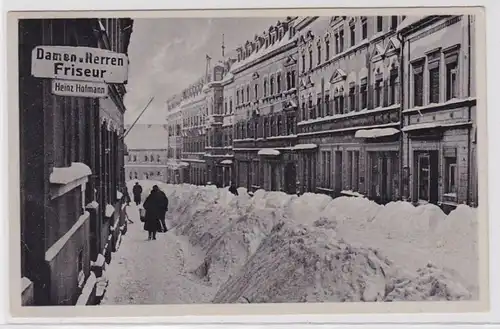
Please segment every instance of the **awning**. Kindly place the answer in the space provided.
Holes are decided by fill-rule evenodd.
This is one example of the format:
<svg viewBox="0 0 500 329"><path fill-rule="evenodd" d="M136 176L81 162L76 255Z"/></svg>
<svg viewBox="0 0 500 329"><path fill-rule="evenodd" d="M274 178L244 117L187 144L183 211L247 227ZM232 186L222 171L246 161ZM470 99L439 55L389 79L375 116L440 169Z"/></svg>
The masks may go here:
<svg viewBox="0 0 500 329"><path fill-rule="evenodd" d="M403 127L402 130L402 131L407 132L419 130L429 129L433 129L442 127L442 124L434 122L429 122L431 123L425 123L415 124Z"/></svg>
<svg viewBox="0 0 500 329"><path fill-rule="evenodd" d="M376 138L383 137L392 136L401 132L397 129L393 128L375 128L373 129L363 129L356 131L355 136L355 138Z"/></svg>
<svg viewBox="0 0 500 329"><path fill-rule="evenodd" d="M220 162L222 163L220 164L226 165L230 165L234 162L231 160L224 160Z"/></svg>
<svg viewBox="0 0 500 329"><path fill-rule="evenodd" d="M278 151L279 150L266 148L258 151L258 155L279 156L278 155L282 154Z"/></svg>
<svg viewBox="0 0 500 329"><path fill-rule="evenodd" d="M294 150L313 150L317 148L318 147L317 144L298 144L293 147Z"/></svg>

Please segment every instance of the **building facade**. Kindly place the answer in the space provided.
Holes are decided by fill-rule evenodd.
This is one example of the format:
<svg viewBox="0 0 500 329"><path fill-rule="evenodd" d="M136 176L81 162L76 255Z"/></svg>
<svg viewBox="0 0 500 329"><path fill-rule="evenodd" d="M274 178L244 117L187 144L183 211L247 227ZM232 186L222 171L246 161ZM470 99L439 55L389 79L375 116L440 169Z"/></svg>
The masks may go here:
<svg viewBox="0 0 500 329"><path fill-rule="evenodd" d="M211 70L211 80L203 89L206 94L207 107L206 128L206 138L205 157L207 168L207 182L220 187L228 186L234 180L232 143L233 129L233 119L234 109L233 101L228 88L233 81L229 70L232 60L229 59L217 62Z"/></svg>
<svg viewBox="0 0 500 329"><path fill-rule="evenodd" d="M123 218L121 198L125 185L123 166L124 152L123 133L124 129L123 120L125 109L123 100L126 90L123 84L110 84L108 98L89 98L52 95L50 80L33 77L30 72L33 48L40 45L51 46L81 46L105 49L120 53L127 53L133 21L128 19L19 19L20 157L21 216L21 270L23 285L22 300L24 305L60 305L92 303L91 299L95 296L95 284L102 273L103 263L111 261L111 252L115 251L120 234L125 232L126 228Z"/></svg>
<svg viewBox="0 0 500 329"><path fill-rule="evenodd" d="M475 23L474 16L428 16L426 17L409 17L407 22L399 28L403 43L402 57L404 81L403 88L403 152L404 178L407 183L404 193L405 197L415 203L429 203L439 204L447 208L453 208L458 204L465 203L478 206L478 172L476 152L477 132L476 114L475 37Z"/></svg>
<svg viewBox="0 0 500 329"><path fill-rule="evenodd" d="M310 146L299 151L299 174L302 192L323 192L333 196L348 195L363 195L381 203L400 199L400 145L399 52L400 43L395 31L402 18L398 16L380 16L358 17L335 16L306 18L299 24L299 78L300 112L298 126L299 143Z"/></svg>
<svg viewBox="0 0 500 329"><path fill-rule="evenodd" d="M180 95L175 95L169 99L166 106L167 112L166 116L168 132L167 169L167 183L177 184L185 181L182 176L184 169L188 164L180 160L182 155L182 144L183 146L182 136L183 118L180 106L181 100Z"/></svg>
<svg viewBox="0 0 500 329"><path fill-rule="evenodd" d="M167 156L168 144L167 140L168 128L166 124L136 124L129 132L125 140L127 147L128 153L126 157L125 168L125 174L126 180L154 180L167 183Z"/></svg>
<svg viewBox="0 0 500 329"><path fill-rule="evenodd" d="M205 152L206 139L205 137L206 103L206 95L203 88L208 78L204 77L182 91L181 96L181 101L179 104L183 122L181 130L182 140L182 150L181 161L188 165L183 167L182 179L184 183L200 185L206 184L207 174L206 175Z"/></svg>
<svg viewBox="0 0 500 329"><path fill-rule="evenodd" d="M297 141L296 129L297 99L297 39L294 26L296 18L288 17L283 22L279 22L261 35L256 36L237 49L237 61L231 66L232 82L226 87L229 95L224 95L235 101L233 138L234 166L236 184L251 191L262 189L294 193L296 188L296 162L293 148Z"/></svg>

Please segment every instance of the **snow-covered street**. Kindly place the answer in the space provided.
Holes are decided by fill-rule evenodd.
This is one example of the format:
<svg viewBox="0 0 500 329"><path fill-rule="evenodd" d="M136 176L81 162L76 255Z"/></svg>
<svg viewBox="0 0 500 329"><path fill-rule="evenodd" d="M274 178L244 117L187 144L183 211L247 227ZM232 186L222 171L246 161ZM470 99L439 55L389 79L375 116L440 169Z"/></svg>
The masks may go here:
<svg viewBox="0 0 500 329"><path fill-rule="evenodd" d="M159 184L170 200L167 222L170 232L158 234L158 240L149 242L138 216L138 209L134 205L128 208L129 215L134 220L106 272L110 283L102 304L230 303L351 301L446 300L476 299L478 292L478 266L476 210L461 205L447 217L436 205L415 206L404 202L394 202L382 207L366 199L345 197L334 199L323 195L307 194L299 197L278 192L257 191L252 198L241 187L237 198L226 190L210 186L174 185ZM143 200L155 181L140 181L144 189Z"/></svg>

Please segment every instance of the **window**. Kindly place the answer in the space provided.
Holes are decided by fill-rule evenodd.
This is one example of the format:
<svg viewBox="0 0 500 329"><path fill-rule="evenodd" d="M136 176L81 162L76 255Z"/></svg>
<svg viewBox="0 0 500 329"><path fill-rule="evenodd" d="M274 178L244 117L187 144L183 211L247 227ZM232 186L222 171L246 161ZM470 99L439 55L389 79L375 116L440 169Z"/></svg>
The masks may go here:
<svg viewBox="0 0 500 329"><path fill-rule="evenodd" d="M280 72L277 76L277 93L280 93L281 91L281 76Z"/></svg>
<svg viewBox="0 0 500 329"><path fill-rule="evenodd" d="M322 165L322 180L325 188L330 188L331 186L331 152L329 151L323 151L322 153L322 157L321 161Z"/></svg>
<svg viewBox="0 0 500 329"><path fill-rule="evenodd" d="M339 35L337 32L335 35L335 52L337 55L340 51L340 42Z"/></svg>
<svg viewBox="0 0 500 329"><path fill-rule="evenodd" d="M305 71L305 54L302 54L302 73L306 72Z"/></svg>
<svg viewBox="0 0 500 329"><path fill-rule="evenodd" d="M160 160L160 155L157 155L157 161L159 164Z"/></svg>
<svg viewBox="0 0 500 329"><path fill-rule="evenodd" d="M329 116L330 114L330 98L329 94L326 94L325 97L325 104L324 102L325 110L325 116Z"/></svg>
<svg viewBox="0 0 500 329"><path fill-rule="evenodd" d="M227 100L224 104L224 112L226 115L228 111L228 107Z"/></svg>
<svg viewBox="0 0 500 329"><path fill-rule="evenodd" d="M313 66L313 59L312 50L309 50L309 70L312 70Z"/></svg>
<svg viewBox="0 0 500 329"><path fill-rule="evenodd" d="M359 151L348 151L347 154L347 164L348 172L347 171L348 188L352 191L357 191L359 187Z"/></svg>
<svg viewBox="0 0 500 329"><path fill-rule="evenodd" d="M391 16L391 30L393 30L397 28L398 22L398 16Z"/></svg>
<svg viewBox="0 0 500 329"><path fill-rule="evenodd" d="M282 133L282 117L280 116L278 116L277 120L277 124L276 128L277 132L277 136L280 136Z"/></svg>
<svg viewBox="0 0 500 329"><path fill-rule="evenodd" d="M351 86L349 90L349 110L350 112L355 111L355 86Z"/></svg>
<svg viewBox="0 0 500 329"><path fill-rule="evenodd" d="M397 83L398 73L396 68L390 71L389 91L389 105L394 105L397 101L398 81Z"/></svg>
<svg viewBox="0 0 500 329"><path fill-rule="evenodd" d="M352 24L350 26L350 45L351 47L355 45L355 26L356 25Z"/></svg>
<svg viewBox="0 0 500 329"><path fill-rule="evenodd" d="M157 176L161 176L161 173L159 172L157 172Z"/></svg>
<svg viewBox="0 0 500 329"><path fill-rule="evenodd" d="M366 39L368 34L367 31L367 21L366 17L364 17L361 19L362 29L362 40Z"/></svg>
<svg viewBox="0 0 500 329"><path fill-rule="evenodd" d="M255 98L253 99L258 100L258 86L256 83L254 86L254 96Z"/></svg>
<svg viewBox="0 0 500 329"><path fill-rule="evenodd" d="M145 160L143 161L147 162L148 161L148 157L146 154L144 158Z"/></svg>
<svg viewBox="0 0 500 329"><path fill-rule="evenodd" d="M429 103L439 103L440 76L439 71L439 65L429 69Z"/></svg>
<svg viewBox="0 0 500 329"><path fill-rule="evenodd" d="M377 32L381 32L383 29L383 17L381 16L377 16Z"/></svg>
<svg viewBox="0 0 500 329"><path fill-rule="evenodd" d="M344 32L342 29L339 33L339 52L343 52L344 50Z"/></svg>
<svg viewBox="0 0 500 329"><path fill-rule="evenodd" d="M134 178L137 179L138 179L138 175L137 172L134 172Z"/></svg>
<svg viewBox="0 0 500 329"><path fill-rule="evenodd" d="M292 88L291 85L291 72L287 72L286 75L286 80L287 78L286 82L287 90L290 90Z"/></svg>
<svg viewBox="0 0 500 329"><path fill-rule="evenodd" d="M457 85L458 79L458 70L457 72L458 64L457 66L458 60L458 53L451 54L445 54L446 76L446 100L450 100L450 99L458 97L458 89Z"/></svg>
<svg viewBox="0 0 500 329"><path fill-rule="evenodd" d="M325 59L327 62L330 58L330 40L328 39L326 40L325 41Z"/></svg>
<svg viewBox="0 0 500 329"><path fill-rule="evenodd" d="M309 114L309 118L311 119L315 119L313 102L311 96L309 96L308 102Z"/></svg>
<svg viewBox="0 0 500 329"><path fill-rule="evenodd" d="M239 90L236 91L237 101L238 106L240 103L240 95Z"/></svg>
<svg viewBox="0 0 500 329"><path fill-rule="evenodd" d="M317 113L318 117L322 117L323 115L322 110L321 97L319 96L318 95L316 107L317 109Z"/></svg>
<svg viewBox="0 0 500 329"><path fill-rule="evenodd" d="M382 80L379 80L375 82L375 89L374 102L374 106L376 107L380 107L382 104L381 97L382 99Z"/></svg>
<svg viewBox="0 0 500 329"><path fill-rule="evenodd" d="M367 78L363 78L361 81L360 91L361 101L361 109L363 109L367 108Z"/></svg>
<svg viewBox="0 0 500 329"><path fill-rule="evenodd" d="M292 88L295 88L295 83L296 79L295 81L296 75L295 70L292 70L291 75L291 80Z"/></svg>
<svg viewBox="0 0 500 329"><path fill-rule="evenodd" d="M317 49L317 65L319 66L321 63L322 52L321 51L321 46L322 45L318 44Z"/></svg>
<svg viewBox="0 0 500 329"><path fill-rule="evenodd" d="M274 77L271 77L270 80L270 95L274 95Z"/></svg>
<svg viewBox="0 0 500 329"><path fill-rule="evenodd" d="M413 105L414 107L423 105L423 63L421 62L419 63L415 63L413 66Z"/></svg>
<svg viewBox="0 0 500 329"><path fill-rule="evenodd" d="M231 114L233 111L233 103L231 98L229 102L229 108Z"/></svg>
<svg viewBox="0 0 500 329"><path fill-rule="evenodd" d="M445 157L445 173L446 185L445 190L446 188L446 193L456 193L457 191L457 161L456 157Z"/></svg>
<svg viewBox="0 0 500 329"><path fill-rule="evenodd" d="M131 180L133 177L132 172L129 172L129 179Z"/></svg>
<svg viewBox="0 0 500 329"><path fill-rule="evenodd" d="M419 154L418 157L418 199L423 200L430 201L430 156L427 154Z"/></svg>
<svg viewBox="0 0 500 329"><path fill-rule="evenodd" d="M267 134L268 132L268 118L266 117L264 117L263 122L264 120L263 133L263 138L265 138L269 135Z"/></svg>
<svg viewBox="0 0 500 329"><path fill-rule="evenodd" d="M246 89L247 96L246 101L249 102L250 100L250 89L248 85Z"/></svg>
<svg viewBox="0 0 500 329"><path fill-rule="evenodd" d="M267 79L265 79L264 82L264 95L262 96L267 97Z"/></svg>
<svg viewBox="0 0 500 329"><path fill-rule="evenodd" d="M301 118L303 120L307 120L306 113L306 106L304 102L301 105L301 111L302 109Z"/></svg>
<svg viewBox="0 0 500 329"><path fill-rule="evenodd" d="M341 94L339 94L335 96L335 114L343 114L344 112L344 96Z"/></svg>
<svg viewBox="0 0 500 329"><path fill-rule="evenodd" d="M137 161L137 157L135 154L133 157L133 161L136 162Z"/></svg>

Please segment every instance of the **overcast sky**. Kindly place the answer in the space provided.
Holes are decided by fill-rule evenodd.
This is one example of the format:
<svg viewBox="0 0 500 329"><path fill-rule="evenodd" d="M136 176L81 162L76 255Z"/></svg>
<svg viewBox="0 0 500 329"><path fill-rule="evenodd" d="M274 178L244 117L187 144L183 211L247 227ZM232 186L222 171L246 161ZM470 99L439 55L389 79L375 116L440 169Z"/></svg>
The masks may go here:
<svg viewBox="0 0 500 329"><path fill-rule="evenodd" d="M137 117L152 96L156 98L141 118L139 123L159 123L164 121L165 113L165 100L170 96L178 92L205 74L205 58L206 54L212 57L212 63L221 58L221 44L223 32L226 46L226 54L248 39L252 40L256 34L260 34L271 25L275 24L281 18L238 18L176 18L154 19L135 19L129 49L130 64L129 69L128 92L125 97L125 104L127 108L125 123L132 123Z"/></svg>

